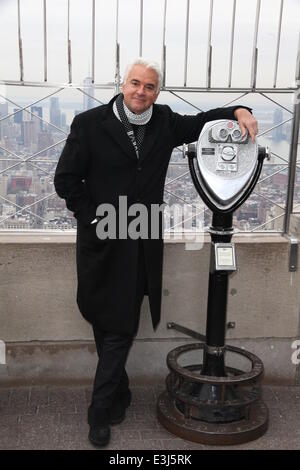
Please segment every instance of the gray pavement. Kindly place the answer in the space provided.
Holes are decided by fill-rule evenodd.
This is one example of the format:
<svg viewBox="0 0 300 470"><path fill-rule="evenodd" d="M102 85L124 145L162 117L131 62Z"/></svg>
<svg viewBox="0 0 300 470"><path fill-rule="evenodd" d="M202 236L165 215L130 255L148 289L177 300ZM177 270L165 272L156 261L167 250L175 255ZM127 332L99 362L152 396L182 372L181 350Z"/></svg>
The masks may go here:
<svg viewBox="0 0 300 470"><path fill-rule="evenodd" d="M91 394L91 386L45 386L0 388L0 449L14 450L23 449L29 450L42 449L65 450L70 449L94 449L87 438L89 428L86 419L88 406ZM132 386L133 401L127 412L124 422L111 428L112 432L111 443L104 449L111 450L187 450L220 449L282 449L289 450L300 449L300 387L286 387L264 386L264 400L269 409L270 419L269 428L265 435L254 441L245 444L226 447L207 446L183 440L171 434L161 426L156 417L156 401L158 396L164 389L163 385Z"/></svg>

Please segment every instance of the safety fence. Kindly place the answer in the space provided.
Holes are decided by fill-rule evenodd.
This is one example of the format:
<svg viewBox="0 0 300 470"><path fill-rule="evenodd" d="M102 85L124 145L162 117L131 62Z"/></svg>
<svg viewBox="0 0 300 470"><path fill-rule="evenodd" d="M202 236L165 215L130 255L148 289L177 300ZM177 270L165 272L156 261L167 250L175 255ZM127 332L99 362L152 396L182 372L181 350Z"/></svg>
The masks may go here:
<svg viewBox="0 0 300 470"><path fill-rule="evenodd" d="M53 185L53 176L59 156L67 137L73 116L79 112L107 102L121 87L121 67L133 57L147 55L160 62L163 74L163 86L158 102L167 103L177 112L193 114L210 108L240 103L252 107L259 123L258 143L270 147L272 158L265 166L254 193L235 215L235 227L243 231L271 231L289 233L291 215L300 205L299 119L300 95L300 43L298 39L297 22L300 12L298 2L258 0L245 8L245 2L237 0L220 1L166 0L117 0L111 3L93 0L82 3L75 0L57 1L41 0L33 17L30 7L31 1L17 0L0 5L0 22L8 23L1 33L18 36L8 57L7 47L0 49L1 76L0 85L0 200L1 206L0 229L45 229L66 230L75 228L76 222L56 195ZM168 231L201 230L210 223L210 212L202 203L193 186L181 148L175 148L171 159L165 187L165 200L169 206L178 203L185 206L184 217L169 227ZM32 70L36 71L34 43L29 30L35 29L38 36L40 67L37 72L38 80L31 80ZM62 24L64 42L53 44L54 23ZM78 66L82 52L89 58L90 70L87 77L81 76L83 67ZM81 34L79 23L82 14L86 30L88 34ZM110 35L106 42L99 42L101 35L110 30ZM60 55L64 56L64 64L59 68ZM109 72L101 82L103 68ZM79 53L78 34L83 43ZM108 50L107 56L100 55L103 48ZM52 55L56 53L58 58L55 65ZM6 78L6 70L14 79ZM62 70L66 72L65 78L61 77Z"/></svg>

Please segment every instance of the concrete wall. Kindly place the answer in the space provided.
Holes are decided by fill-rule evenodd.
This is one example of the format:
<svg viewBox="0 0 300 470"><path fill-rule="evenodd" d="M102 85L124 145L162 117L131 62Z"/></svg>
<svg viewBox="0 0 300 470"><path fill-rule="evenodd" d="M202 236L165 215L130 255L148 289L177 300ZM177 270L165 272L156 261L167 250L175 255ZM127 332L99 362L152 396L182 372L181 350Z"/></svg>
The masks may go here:
<svg viewBox="0 0 300 470"><path fill-rule="evenodd" d="M6 344L7 365L0 365L0 381L82 380L91 380L96 362L95 350L92 339L91 327L80 315L76 302L75 236L67 234L31 233L11 234L3 232L0 236L0 309L1 314L0 337ZM300 273L289 273L288 268L289 245L287 240L279 235L237 235L233 238L236 244L238 271L230 277L227 321L235 323L235 328L227 331L227 343L242 346L261 357L266 367L266 380L293 383L297 380L297 368L291 361L292 343L299 335ZM166 327L167 322L175 322L205 334L209 254L209 240L207 236L202 249L188 249L197 247L181 241L168 241L165 246L163 289L162 320L156 332L152 331L147 297L143 303L139 333L135 341L128 363L129 370L136 380L150 374L160 380L167 372L165 361L168 351L190 340L182 334Z"/></svg>

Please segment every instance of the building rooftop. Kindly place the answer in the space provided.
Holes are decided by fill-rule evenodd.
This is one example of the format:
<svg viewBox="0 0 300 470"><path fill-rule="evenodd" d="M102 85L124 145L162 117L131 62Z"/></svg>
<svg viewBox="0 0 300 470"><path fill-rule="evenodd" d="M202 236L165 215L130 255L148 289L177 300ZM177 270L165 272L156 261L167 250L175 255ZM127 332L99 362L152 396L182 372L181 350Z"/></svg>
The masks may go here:
<svg viewBox="0 0 300 470"><path fill-rule="evenodd" d="M1 414L0 435L0 450L91 450L95 448L88 441L87 409L91 393L91 386L78 384L65 386L5 387L0 387L0 410ZM168 432L158 421L156 415L156 402L159 395L164 389L164 384L154 385L150 382L132 386L132 404L127 410L126 417L123 423L111 427L111 443L104 449L109 451L124 450L180 450L184 451L195 450L227 449L236 450L252 449L259 450L300 450L300 431L299 427L300 411L300 388L295 386L263 386L263 394L264 400L269 410L269 426L267 432L260 438L254 441L243 444L230 446L209 446L184 440Z"/></svg>

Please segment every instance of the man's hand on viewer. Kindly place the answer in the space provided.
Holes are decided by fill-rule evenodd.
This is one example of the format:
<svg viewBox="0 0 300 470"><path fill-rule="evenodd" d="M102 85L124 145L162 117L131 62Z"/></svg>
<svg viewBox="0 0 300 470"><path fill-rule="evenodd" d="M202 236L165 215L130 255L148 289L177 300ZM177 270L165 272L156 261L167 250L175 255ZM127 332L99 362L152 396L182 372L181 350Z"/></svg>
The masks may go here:
<svg viewBox="0 0 300 470"><path fill-rule="evenodd" d="M246 129L247 129L251 138L254 144L255 140L255 136L258 132L258 124L256 119L247 109L241 108L239 108L234 111L234 114L236 118L237 119L242 132L242 135L245 135Z"/></svg>

